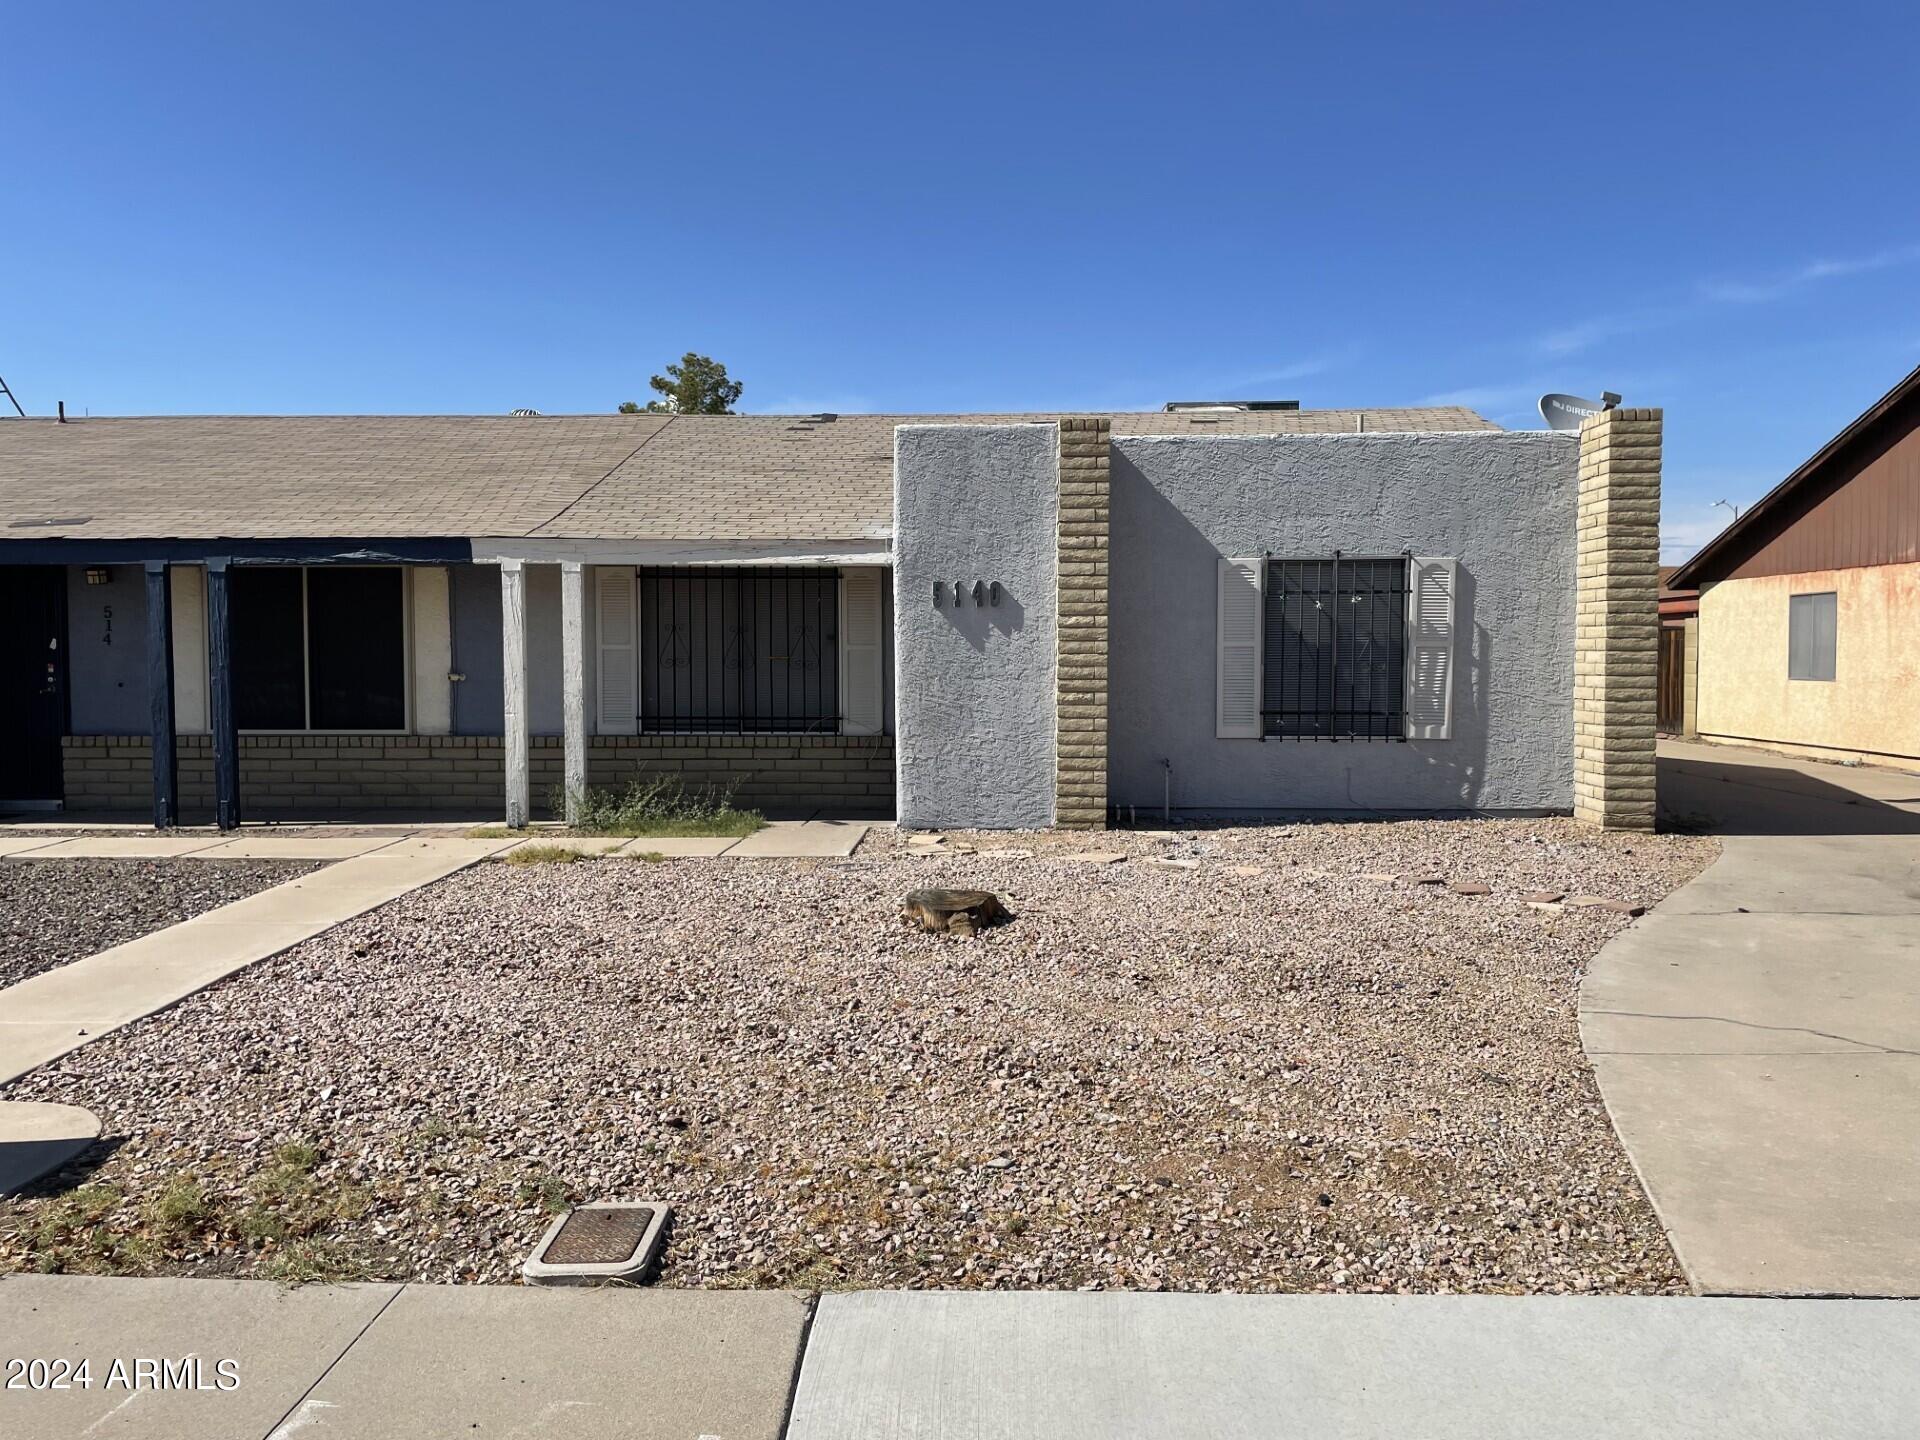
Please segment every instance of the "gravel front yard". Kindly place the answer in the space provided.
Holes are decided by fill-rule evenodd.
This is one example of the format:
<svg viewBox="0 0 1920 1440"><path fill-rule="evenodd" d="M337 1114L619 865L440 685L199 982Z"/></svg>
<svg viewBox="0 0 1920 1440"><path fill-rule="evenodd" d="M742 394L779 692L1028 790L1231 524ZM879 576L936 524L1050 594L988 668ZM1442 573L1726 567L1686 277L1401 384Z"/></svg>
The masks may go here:
<svg viewBox="0 0 1920 1440"><path fill-rule="evenodd" d="M1605 1116L1574 1025L1581 967L1628 918L1598 908L1533 909L1528 892L1565 891L1649 904L1705 866L1717 848L1706 838L1602 836L1548 820L1334 824L1152 835L952 837L981 851L917 858L903 837L879 830L851 861L634 861L475 869L396 902L46 1068L5 1093L90 1105L124 1142L80 1191L22 1201L0 1223L0 1266L508 1281L556 1206L584 1197L666 1198L678 1208L661 1282L672 1285L1139 1287L1179 1289L1666 1292L1685 1288L1676 1262ZM979 885L1003 894L1016 918L972 941L906 932L896 918L903 893L929 884ZM1492 890L1470 895L1411 878L1436 872ZM1133 856L1112 865L1063 858L1091 848Z"/></svg>
<svg viewBox="0 0 1920 1440"><path fill-rule="evenodd" d="M0 859L0 987L128 941L289 880L317 868L308 863L174 859Z"/></svg>

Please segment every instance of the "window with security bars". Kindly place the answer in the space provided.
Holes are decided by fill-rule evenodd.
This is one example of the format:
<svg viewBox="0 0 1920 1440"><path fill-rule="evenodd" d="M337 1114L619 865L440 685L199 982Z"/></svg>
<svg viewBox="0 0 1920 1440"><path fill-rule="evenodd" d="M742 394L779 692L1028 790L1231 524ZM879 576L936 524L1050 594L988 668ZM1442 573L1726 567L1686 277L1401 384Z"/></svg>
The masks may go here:
<svg viewBox="0 0 1920 1440"><path fill-rule="evenodd" d="M640 729L651 732L690 733L834 732L839 726L838 616L839 576L831 569L689 567L641 569L638 573Z"/></svg>
<svg viewBox="0 0 1920 1440"><path fill-rule="evenodd" d="M1337 555L1321 559L1268 559L1265 564L1262 651L1262 734L1276 738L1345 738L1399 740L1406 735L1406 638L1409 568L1408 557L1354 559Z"/></svg>

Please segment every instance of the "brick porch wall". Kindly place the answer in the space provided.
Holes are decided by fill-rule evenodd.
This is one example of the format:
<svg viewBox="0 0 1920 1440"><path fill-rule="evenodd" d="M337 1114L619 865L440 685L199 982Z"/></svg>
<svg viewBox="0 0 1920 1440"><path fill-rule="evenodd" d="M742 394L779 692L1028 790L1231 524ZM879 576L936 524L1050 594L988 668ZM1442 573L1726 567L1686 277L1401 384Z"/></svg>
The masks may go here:
<svg viewBox="0 0 1920 1440"><path fill-rule="evenodd" d="M504 806L503 742L499 736L242 736L240 763L243 806L255 811L389 808L491 812ZM894 802L894 754L891 736L591 736L589 746L589 785L618 786L641 774L676 773L692 788L731 788L738 803L772 809L819 808L891 812ZM147 736L66 736L63 741L67 808L77 810L145 810L151 805L151 749ZM178 749L181 806L187 811L211 811L213 803L211 743L207 736L180 738ZM543 810L562 781L562 739L534 737L531 742L531 789L534 808Z"/></svg>

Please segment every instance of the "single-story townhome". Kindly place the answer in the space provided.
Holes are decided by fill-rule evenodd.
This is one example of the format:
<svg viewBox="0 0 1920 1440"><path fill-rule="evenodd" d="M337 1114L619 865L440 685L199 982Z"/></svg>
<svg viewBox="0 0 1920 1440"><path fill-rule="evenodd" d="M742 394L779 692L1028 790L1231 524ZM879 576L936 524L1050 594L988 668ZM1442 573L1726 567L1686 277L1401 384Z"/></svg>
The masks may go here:
<svg viewBox="0 0 1920 1440"><path fill-rule="evenodd" d="M1815 758L1868 761L1920 770L1920 508L1920 369L1916 368L1679 569L1670 584L1699 590L1695 712L1697 732L1704 739L1756 744Z"/></svg>
<svg viewBox="0 0 1920 1440"><path fill-rule="evenodd" d="M1612 410L1579 435L1503 431L1465 409L1310 410L1229 404L1115 415L18 418L0 424L0 803L152 811L155 821L381 807L500 813L521 825L535 806L644 774L670 772L767 809L890 813L907 826L1102 826L1114 815L1577 811L1609 824L1651 824L1659 411Z"/></svg>

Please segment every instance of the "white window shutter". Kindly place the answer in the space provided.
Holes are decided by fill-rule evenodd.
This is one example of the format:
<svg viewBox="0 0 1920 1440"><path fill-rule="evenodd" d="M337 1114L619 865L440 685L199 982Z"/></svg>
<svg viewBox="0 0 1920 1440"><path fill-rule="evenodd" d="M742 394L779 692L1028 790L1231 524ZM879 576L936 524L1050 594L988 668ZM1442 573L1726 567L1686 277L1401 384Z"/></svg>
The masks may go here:
<svg viewBox="0 0 1920 1440"><path fill-rule="evenodd" d="M205 568L197 565L170 565L172 638L174 659L176 731L180 734L204 734L209 732L209 658L207 632Z"/></svg>
<svg viewBox="0 0 1920 1440"><path fill-rule="evenodd" d="M636 574L630 566L595 568L596 677L597 683L596 732L609 735L634 734L638 732L638 612Z"/></svg>
<svg viewBox="0 0 1920 1440"><path fill-rule="evenodd" d="M884 727L882 593L885 572L879 567L854 567L841 570L838 663L840 681L841 733L851 735L880 735Z"/></svg>
<svg viewBox="0 0 1920 1440"><path fill-rule="evenodd" d="M1217 738L1259 738L1262 734L1262 681L1264 561L1261 557L1220 559L1218 567L1216 648L1217 666Z"/></svg>
<svg viewBox="0 0 1920 1440"><path fill-rule="evenodd" d="M449 571L443 566L412 567L409 577L412 620L414 733L422 735L443 735L452 732L452 651Z"/></svg>
<svg viewBox="0 0 1920 1440"><path fill-rule="evenodd" d="M1455 665L1455 607L1457 560L1444 557L1414 556L1410 558L1406 656L1406 737L1413 740L1442 740L1450 738L1451 704Z"/></svg>

